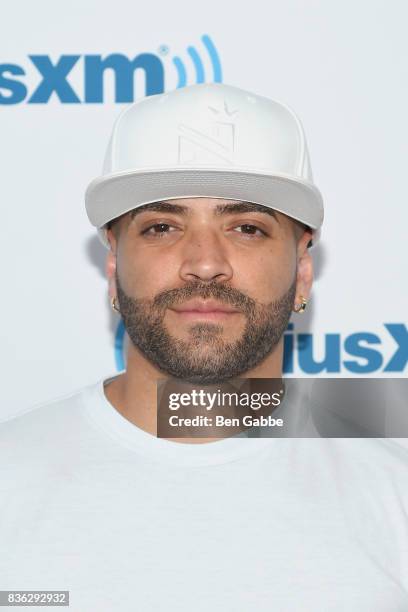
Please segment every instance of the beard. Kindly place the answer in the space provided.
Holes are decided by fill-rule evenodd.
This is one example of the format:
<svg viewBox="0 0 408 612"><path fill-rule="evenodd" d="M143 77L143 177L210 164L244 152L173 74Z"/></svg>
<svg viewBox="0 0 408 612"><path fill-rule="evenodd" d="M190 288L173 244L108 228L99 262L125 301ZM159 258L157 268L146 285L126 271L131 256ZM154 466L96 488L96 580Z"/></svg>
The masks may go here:
<svg viewBox="0 0 408 612"><path fill-rule="evenodd" d="M181 288L166 290L158 294L152 299L137 299L125 294L116 271L117 297L125 329L133 345L155 366L162 372L175 378L193 383L216 384L237 377L258 365L268 356L277 345L288 325L296 293L296 277L288 291L280 298L267 304L261 304L234 288L218 282L191 282ZM214 299L234 307L245 315L246 321L241 338L233 342L226 341L223 337L224 328L222 324L211 322L197 322L189 326L189 341L172 336L168 331L163 321L167 308L177 305L191 298Z"/></svg>

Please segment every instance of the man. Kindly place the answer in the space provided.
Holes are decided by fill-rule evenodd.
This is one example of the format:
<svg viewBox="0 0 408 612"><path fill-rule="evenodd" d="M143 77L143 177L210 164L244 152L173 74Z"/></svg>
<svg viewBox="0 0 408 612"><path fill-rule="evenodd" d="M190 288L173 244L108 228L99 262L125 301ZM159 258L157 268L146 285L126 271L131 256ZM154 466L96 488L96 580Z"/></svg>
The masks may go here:
<svg viewBox="0 0 408 612"><path fill-rule="evenodd" d="M313 184L303 129L295 114L284 105L233 87L218 84L193 86L141 100L124 111L115 124L105 161L104 174L87 188L87 212L103 243L108 247L107 272L112 307L120 313L130 340L125 371L7 422L1 426L1 500L1 589L70 590L70 608L79 612L174 610L215 611L408 611L408 577L406 452L388 440L272 437L247 438L246 432L214 440L212 428L203 439L157 437L157 396L159 380L192 385L228 384L233 378L278 379L282 376L283 334L293 310L302 313L310 296L312 280L311 244L316 241L323 218L321 195ZM284 401L280 407L283 418L290 407Z"/></svg>

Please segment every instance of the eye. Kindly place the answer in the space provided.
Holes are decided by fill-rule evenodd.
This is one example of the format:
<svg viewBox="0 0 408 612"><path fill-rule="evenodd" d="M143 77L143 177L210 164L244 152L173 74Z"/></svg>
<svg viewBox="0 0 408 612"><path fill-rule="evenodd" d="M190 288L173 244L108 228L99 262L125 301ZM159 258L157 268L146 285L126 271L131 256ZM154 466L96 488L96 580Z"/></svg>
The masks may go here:
<svg viewBox="0 0 408 612"><path fill-rule="evenodd" d="M174 227L169 224L165 223L156 223L141 231L142 236L143 235L150 236L155 237L153 236L157 236L159 237L166 233L170 233L168 231L169 228ZM156 230L157 228L157 231L153 231L151 230Z"/></svg>
<svg viewBox="0 0 408 612"><path fill-rule="evenodd" d="M265 232L255 225L251 224L242 224L238 226L237 227L237 228L241 228L244 230L237 232L250 236L256 236L260 237L268 235ZM258 234L255 233L258 232Z"/></svg>

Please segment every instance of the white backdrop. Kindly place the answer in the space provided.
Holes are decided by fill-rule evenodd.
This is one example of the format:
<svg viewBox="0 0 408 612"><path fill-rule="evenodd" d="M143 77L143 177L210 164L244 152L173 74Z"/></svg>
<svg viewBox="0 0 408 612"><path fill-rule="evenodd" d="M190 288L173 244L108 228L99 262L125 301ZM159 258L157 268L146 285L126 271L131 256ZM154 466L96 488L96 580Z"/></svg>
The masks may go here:
<svg viewBox="0 0 408 612"><path fill-rule="evenodd" d="M236 3L207 0L204 4L184 1L139 3L126 0L111 2L75 0L64 4L43 0L33 3L16 0L3 8L0 56L0 89L2 248L1 355L3 372L0 417L5 418L30 406L73 391L116 370L114 339L118 320L110 311L104 274L105 253L86 217L83 195L89 180L99 175L112 124L125 104L116 102L113 73L105 73L103 103L84 102L85 56L119 53L131 59L144 52L158 56L164 68L164 90L178 86L174 57L179 57L186 68L188 85L197 79L189 49L192 45L203 62L206 82L213 81L213 65L201 37L209 36L219 56L223 82L286 102L297 112L305 128L315 181L323 193L326 215L320 244L314 249L316 278L309 312L302 319L294 316L294 373L303 376L312 373L299 364L298 333L311 333L315 361L324 359L326 341L331 372L324 369L319 376L356 376L348 360L366 369L358 375L406 377L408 291L406 287L408 218L406 176L408 129L407 35L408 5L402 0L319 1L273 0ZM54 92L47 102L28 102L43 78L29 55L46 56L54 66L63 55L80 55L67 80L79 102L63 103ZM135 70L134 99L146 96L144 70ZM384 368L397 351L389 372ZM3 65L13 64L14 77Z"/></svg>

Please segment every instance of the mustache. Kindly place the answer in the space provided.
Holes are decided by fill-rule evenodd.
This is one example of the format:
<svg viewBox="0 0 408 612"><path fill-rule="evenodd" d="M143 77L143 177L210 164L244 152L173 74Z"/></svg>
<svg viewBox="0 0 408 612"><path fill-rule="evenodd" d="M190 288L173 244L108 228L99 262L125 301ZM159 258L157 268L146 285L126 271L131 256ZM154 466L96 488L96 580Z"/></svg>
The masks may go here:
<svg viewBox="0 0 408 612"><path fill-rule="evenodd" d="M153 306L163 310L174 305L178 305L191 298L198 298L207 299L212 298L231 306L248 314L254 311L256 307L256 301L238 290L227 285L216 282L207 283L198 281L189 283L180 288L170 289L162 292L153 298Z"/></svg>

